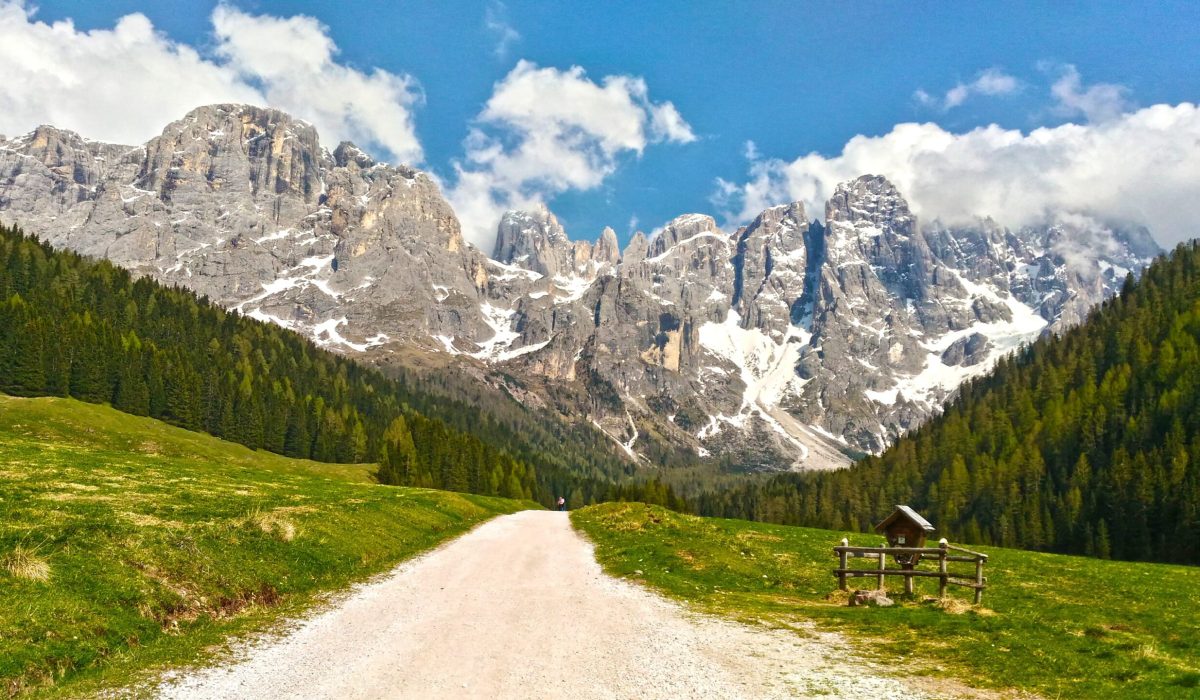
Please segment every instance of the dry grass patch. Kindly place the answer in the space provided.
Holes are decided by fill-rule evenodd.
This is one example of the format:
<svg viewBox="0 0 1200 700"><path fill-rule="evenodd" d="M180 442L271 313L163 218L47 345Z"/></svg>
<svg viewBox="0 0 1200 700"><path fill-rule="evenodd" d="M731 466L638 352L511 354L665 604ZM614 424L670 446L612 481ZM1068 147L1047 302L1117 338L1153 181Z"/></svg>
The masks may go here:
<svg viewBox="0 0 1200 700"><path fill-rule="evenodd" d="M116 500L111 496L99 494L81 493L70 491L64 492L52 492L41 494L38 497L48 500L59 502L84 501L94 501L99 502Z"/></svg>
<svg viewBox="0 0 1200 700"><path fill-rule="evenodd" d="M50 567L48 562L43 558L37 555L37 548L29 548L22 545L18 545L0 559L0 565L14 577L36 581L48 581L50 577Z"/></svg>
<svg viewBox="0 0 1200 700"><path fill-rule="evenodd" d="M129 512L121 512L120 515L131 523L140 527L158 527L172 529L184 528L184 524L177 521L162 519L149 514Z"/></svg>
<svg viewBox="0 0 1200 700"><path fill-rule="evenodd" d="M943 598L926 598L925 602L929 603L947 613L957 615L971 613L983 617L990 617L996 614L993 610L981 606L977 606L964 600L957 598L948 596Z"/></svg>
<svg viewBox="0 0 1200 700"><path fill-rule="evenodd" d="M243 526L255 528L284 542L291 542L299 534L298 527L279 510L271 511L264 511L255 508L242 519Z"/></svg>
<svg viewBox="0 0 1200 700"><path fill-rule="evenodd" d="M837 588L825 595L824 600L833 604L843 606L849 606L850 592L851 591L838 589Z"/></svg>

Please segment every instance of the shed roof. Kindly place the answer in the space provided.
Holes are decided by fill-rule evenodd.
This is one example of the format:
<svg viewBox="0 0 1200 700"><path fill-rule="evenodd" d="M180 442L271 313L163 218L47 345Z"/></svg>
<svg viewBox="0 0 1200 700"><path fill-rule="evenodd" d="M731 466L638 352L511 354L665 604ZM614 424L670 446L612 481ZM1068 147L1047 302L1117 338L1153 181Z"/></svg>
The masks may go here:
<svg viewBox="0 0 1200 700"><path fill-rule="evenodd" d="M931 532L936 529L926 520L907 505L897 505L896 510L875 527L876 532L883 531L896 520L900 518L906 518L922 528L927 532Z"/></svg>

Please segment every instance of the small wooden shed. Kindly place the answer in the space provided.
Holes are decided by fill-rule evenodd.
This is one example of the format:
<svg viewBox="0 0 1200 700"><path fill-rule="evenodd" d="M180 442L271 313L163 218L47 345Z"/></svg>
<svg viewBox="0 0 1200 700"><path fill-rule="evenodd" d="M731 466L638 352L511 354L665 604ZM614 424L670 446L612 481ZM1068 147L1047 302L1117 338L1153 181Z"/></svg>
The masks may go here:
<svg viewBox="0 0 1200 700"><path fill-rule="evenodd" d="M924 548L927 535L935 530L931 524L907 505L897 505L895 510L886 518L875 527L876 531L884 534L890 547L915 548ZM915 554L908 556L897 556L897 561L903 565L910 566L915 565L920 556Z"/></svg>

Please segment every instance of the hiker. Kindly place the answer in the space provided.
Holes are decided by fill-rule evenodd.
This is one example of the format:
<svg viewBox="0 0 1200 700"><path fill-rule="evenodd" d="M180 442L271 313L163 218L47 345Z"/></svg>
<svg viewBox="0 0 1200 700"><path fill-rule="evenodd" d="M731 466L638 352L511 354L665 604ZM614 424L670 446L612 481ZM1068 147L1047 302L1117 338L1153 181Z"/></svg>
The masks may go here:
<svg viewBox="0 0 1200 700"><path fill-rule="evenodd" d="M557 500L558 511L566 511L566 502L564 497L559 496Z"/></svg>

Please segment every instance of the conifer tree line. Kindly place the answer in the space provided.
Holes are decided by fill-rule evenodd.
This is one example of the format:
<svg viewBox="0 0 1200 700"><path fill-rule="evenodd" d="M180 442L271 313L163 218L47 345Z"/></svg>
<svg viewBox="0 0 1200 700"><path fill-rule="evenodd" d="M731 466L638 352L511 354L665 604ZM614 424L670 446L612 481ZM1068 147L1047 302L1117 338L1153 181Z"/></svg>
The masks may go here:
<svg viewBox="0 0 1200 700"><path fill-rule="evenodd" d="M58 250L15 228L0 227L0 391L19 396L58 396L105 404L131 414L157 418L182 427L288 456L330 462L377 462L379 481L551 502L556 495L569 495L576 506L605 499L645 500L680 507L672 491L656 482L618 485L597 469L588 474L572 473L564 464L545 460L510 434L507 443L524 449L502 449L467 431L417 411L413 405L439 403L404 384L318 347L298 334L230 312L181 288L170 288L105 262ZM441 412L495 434L504 429L461 402L445 400Z"/></svg>
<svg viewBox="0 0 1200 700"><path fill-rule="evenodd" d="M765 482L702 497L696 504L703 513L812 526L868 530L897 504L912 505L952 540L1126 559L1200 564L1200 242L1191 242L1156 260L1137 281L1129 276L1120 295L1102 304L1083 324L1057 337L1042 339L1005 360L990 375L963 386L941 416L899 440L881 455L868 457L847 470L808 476L781 476Z"/></svg>

